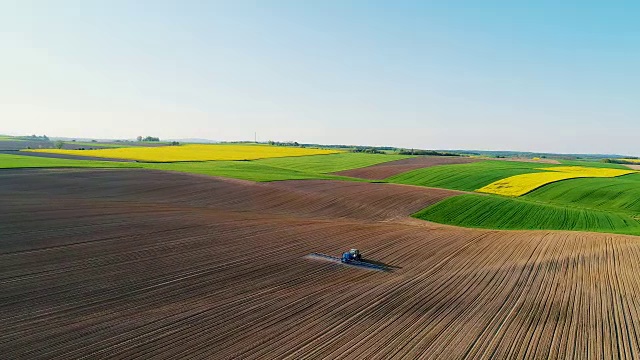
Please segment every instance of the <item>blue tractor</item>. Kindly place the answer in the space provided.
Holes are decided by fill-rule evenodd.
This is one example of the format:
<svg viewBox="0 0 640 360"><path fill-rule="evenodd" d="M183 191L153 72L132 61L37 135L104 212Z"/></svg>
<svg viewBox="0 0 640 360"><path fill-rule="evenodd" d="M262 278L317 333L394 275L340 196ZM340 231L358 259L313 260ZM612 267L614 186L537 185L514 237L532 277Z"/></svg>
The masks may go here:
<svg viewBox="0 0 640 360"><path fill-rule="evenodd" d="M362 257L359 250L357 249L352 249L348 252L346 252L342 254L341 263L346 263L354 261L361 261Z"/></svg>

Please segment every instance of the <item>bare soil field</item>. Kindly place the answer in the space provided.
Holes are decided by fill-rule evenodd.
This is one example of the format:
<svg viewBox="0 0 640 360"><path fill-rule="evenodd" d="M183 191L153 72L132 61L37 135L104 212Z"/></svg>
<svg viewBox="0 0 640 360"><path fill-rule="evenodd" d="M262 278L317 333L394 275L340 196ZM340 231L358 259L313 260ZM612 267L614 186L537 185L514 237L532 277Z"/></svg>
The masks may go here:
<svg viewBox="0 0 640 360"><path fill-rule="evenodd" d="M389 184L312 181L257 183L182 174L132 170L64 170L0 170L0 353L6 358L209 358L224 359L287 358L352 358L375 359L406 358L594 358L639 358L640 352L640 283L640 237L572 232L471 230L404 219L409 213L456 192ZM366 258L394 266L393 272L376 272L306 259L311 251L336 255L354 246L362 250Z"/></svg>
<svg viewBox="0 0 640 360"><path fill-rule="evenodd" d="M109 158L104 158L81 156L72 155L64 154L59 154L39 152L33 152L14 150L0 150L0 154L27 156L41 157L48 158L67 159L74 160L91 160L104 161L127 162L136 162L132 160L119 159Z"/></svg>
<svg viewBox="0 0 640 360"><path fill-rule="evenodd" d="M626 166L631 169L634 170L640 170L640 164L638 165L627 164Z"/></svg>
<svg viewBox="0 0 640 360"><path fill-rule="evenodd" d="M30 148L34 149L43 148L54 148L54 143L50 141L26 141L8 140L4 140L0 142L0 150L17 150Z"/></svg>
<svg viewBox="0 0 640 360"><path fill-rule="evenodd" d="M44 141L26 140L22 141L14 140L8 140L6 141L0 141L0 150L10 150L33 149L44 149L48 148L52 149L55 148L55 141ZM84 148L92 148L97 149L108 148L108 146L103 146L99 143L93 144L91 146L75 144L74 142L65 142L63 149L71 149L69 150Z"/></svg>
<svg viewBox="0 0 640 360"><path fill-rule="evenodd" d="M448 156L420 156L420 157L398 160L379 164L362 168L348 170L335 173L337 175L373 180L380 180L385 179L391 176L417 169L440 165L462 164L474 162L479 160L464 157Z"/></svg>

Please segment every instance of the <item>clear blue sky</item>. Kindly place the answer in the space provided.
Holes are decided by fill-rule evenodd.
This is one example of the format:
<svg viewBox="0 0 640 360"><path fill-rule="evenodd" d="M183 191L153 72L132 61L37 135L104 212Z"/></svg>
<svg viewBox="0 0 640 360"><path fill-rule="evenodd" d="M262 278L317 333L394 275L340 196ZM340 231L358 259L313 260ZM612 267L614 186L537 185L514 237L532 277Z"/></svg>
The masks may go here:
<svg viewBox="0 0 640 360"><path fill-rule="evenodd" d="M534 151L640 154L640 3L607 1L319 1L32 1L14 0L0 3L0 133L79 137L122 138L149 135L165 138L208 138L218 140L249 140L256 131L260 140L379 145L442 149L492 149Z"/></svg>

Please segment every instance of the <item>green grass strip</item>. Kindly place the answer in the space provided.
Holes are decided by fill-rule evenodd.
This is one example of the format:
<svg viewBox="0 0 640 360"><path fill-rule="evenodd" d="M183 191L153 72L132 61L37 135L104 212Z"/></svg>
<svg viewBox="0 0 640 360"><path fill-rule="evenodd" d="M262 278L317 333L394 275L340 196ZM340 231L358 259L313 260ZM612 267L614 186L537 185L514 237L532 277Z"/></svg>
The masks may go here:
<svg viewBox="0 0 640 360"><path fill-rule="evenodd" d="M140 163L144 168L149 169L183 172L195 174L226 177L261 182L285 180L328 179L362 181L358 179L308 172L299 171L274 167L263 164L258 161L210 161L206 162L157 163Z"/></svg>
<svg viewBox="0 0 640 360"><path fill-rule="evenodd" d="M640 174L636 173L613 178L588 178L567 180L545 185L522 197L525 200L577 207L628 213L633 216L640 216Z"/></svg>
<svg viewBox="0 0 640 360"><path fill-rule="evenodd" d="M103 161L66 159L16 155L8 154L0 154L0 169L23 168L141 168L140 164L123 162Z"/></svg>

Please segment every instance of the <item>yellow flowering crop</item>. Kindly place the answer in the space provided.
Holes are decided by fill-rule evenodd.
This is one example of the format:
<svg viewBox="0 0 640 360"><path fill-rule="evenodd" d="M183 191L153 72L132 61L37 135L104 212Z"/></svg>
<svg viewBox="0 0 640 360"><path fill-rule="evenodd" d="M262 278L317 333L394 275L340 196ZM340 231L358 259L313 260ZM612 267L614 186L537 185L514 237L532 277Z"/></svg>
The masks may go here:
<svg viewBox="0 0 640 360"><path fill-rule="evenodd" d="M31 151L82 156L131 160L146 162L169 162L223 160L251 160L267 158L301 156L339 153L341 151L291 147L286 147L262 145L247 145L215 144L213 145L191 145L147 147L132 147L86 150L40 149Z"/></svg>
<svg viewBox="0 0 640 360"><path fill-rule="evenodd" d="M627 162L637 163L640 163L640 159L619 159Z"/></svg>
<svg viewBox="0 0 640 360"><path fill-rule="evenodd" d="M545 170L545 172L534 173L517 175L496 181L477 190L479 192L495 194L515 197L523 195L532 191L544 185L557 181L575 178L596 177L614 177L632 173L635 171L604 168L593 168L574 166L568 166L566 167L557 167L541 168L536 170Z"/></svg>

